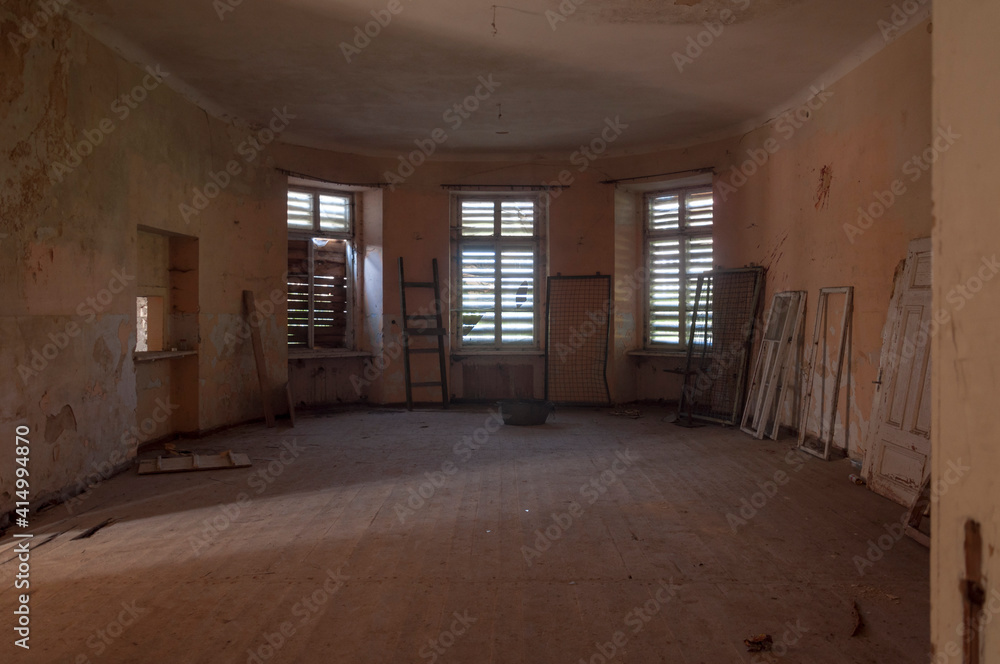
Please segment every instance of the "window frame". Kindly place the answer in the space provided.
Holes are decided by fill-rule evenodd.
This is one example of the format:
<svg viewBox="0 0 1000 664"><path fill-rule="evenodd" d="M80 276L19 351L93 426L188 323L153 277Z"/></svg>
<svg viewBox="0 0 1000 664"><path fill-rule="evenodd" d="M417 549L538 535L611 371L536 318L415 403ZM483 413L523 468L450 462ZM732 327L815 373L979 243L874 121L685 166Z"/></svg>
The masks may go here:
<svg viewBox="0 0 1000 664"><path fill-rule="evenodd" d="M544 192L533 190L508 191L467 191L453 192L451 199L452 273L450 287L456 295L451 300L452 349L464 355L535 354L541 351L543 340L543 321L545 292L543 281L546 271L548 200ZM502 324L494 327L494 344L463 342L463 321L462 256L464 247L477 245L489 246L494 249L499 270L501 251L505 248L531 247L534 255L533 283L532 342L503 342L502 337ZM491 201L496 204L508 200L531 201L534 205L534 227L532 236L500 236L499 218L495 218L493 235L462 236L462 202L468 200ZM502 291L498 287L495 297L494 313L498 313Z"/></svg>
<svg viewBox="0 0 1000 664"><path fill-rule="evenodd" d="M287 294L289 275L287 269L289 243L293 241L305 241L308 248L308 323L307 342L305 346L290 345L286 334L286 346L290 354L312 354L318 352L349 352L355 348L355 293L357 281L355 271L356 258L355 233L357 226L357 193L334 188L319 187L288 183L286 187L285 227L287 232L285 285ZM345 275L346 304L345 341L342 347L328 348L315 346L315 247L314 239L344 240L346 244ZM342 232L321 229L319 199L323 195L347 198L347 229ZM313 229L295 228L288 225L288 195L291 191L312 195ZM287 312L289 300L286 295L286 327L288 322Z"/></svg>
<svg viewBox="0 0 1000 664"><path fill-rule="evenodd" d="M644 264L647 276L644 292L644 312L645 316L644 337L644 350L671 353L682 353L687 351L690 332L689 323L688 280L697 279L699 273L692 276L688 270L687 241L708 238L713 241L713 270L715 257L714 250L715 208L714 186L711 182L684 186L663 188L645 193L642 198L643 242ZM651 251L653 241L679 239L679 275L680 289L678 319L678 327L679 339L678 343L652 341L652 291L654 280ZM650 210L650 201L656 198L674 195L679 196L678 229L655 230L651 229ZM687 209L686 204L687 196L693 193L702 193L707 191L713 194L712 223L708 228L703 227L692 229L686 226Z"/></svg>

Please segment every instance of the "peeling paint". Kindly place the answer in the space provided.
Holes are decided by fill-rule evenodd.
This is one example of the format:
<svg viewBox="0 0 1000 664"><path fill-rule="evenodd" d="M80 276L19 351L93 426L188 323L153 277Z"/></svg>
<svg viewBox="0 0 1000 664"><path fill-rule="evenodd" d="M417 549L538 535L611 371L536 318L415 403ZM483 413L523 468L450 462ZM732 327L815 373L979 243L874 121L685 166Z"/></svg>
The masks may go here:
<svg viewBox="0 0 1000 664"><path fill-rule="evenodd" d="M46 442L52 443L59 439L64 432L68 430L76 432L77 428L77 423L73 409L67 404L55 415L51 415L46 418L46 423L44 435Z"/></svg>

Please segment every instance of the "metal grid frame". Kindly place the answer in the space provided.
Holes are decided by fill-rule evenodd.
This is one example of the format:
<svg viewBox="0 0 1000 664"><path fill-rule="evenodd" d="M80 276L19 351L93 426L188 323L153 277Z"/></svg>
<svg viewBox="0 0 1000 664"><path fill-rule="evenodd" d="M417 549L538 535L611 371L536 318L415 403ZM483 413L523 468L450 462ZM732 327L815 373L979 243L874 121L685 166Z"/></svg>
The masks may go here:
<svg viewBox="0 0 1000 664"><path fill-rule="evenodd" d="M612 312L611 279L609 275L591 275L563 276L548 276L546 295L545 395L547 400L566 405L609 405L611 400L607 380L608 350Z"/></svg>
<svg viewBox="0 0 1000 664"><path fill-rule="evenodd" d="M741 418L749 370L750 352L754 338L765 274L763 266L733 269L717 269L699 276L694 299L688 341L684 381L678 412L680 416L730 425L736 424Z"/></svg>

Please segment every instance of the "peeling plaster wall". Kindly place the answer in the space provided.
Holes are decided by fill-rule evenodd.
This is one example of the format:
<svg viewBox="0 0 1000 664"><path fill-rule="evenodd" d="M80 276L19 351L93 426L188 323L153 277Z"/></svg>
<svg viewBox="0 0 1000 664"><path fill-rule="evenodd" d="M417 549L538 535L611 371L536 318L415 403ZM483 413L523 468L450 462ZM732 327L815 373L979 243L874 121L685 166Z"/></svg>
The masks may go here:
<svg viewBox="0 0 1000 664"><path fill-rule="evenodd" d="M1000 379L1000 280L997 276L1000 241L996 187L1000 172L997 156L1000 151L1000 92L1000 46L995 33L1000 20L1000 3L954 0L934 5L934 124L952 128L965 138L942 155L935 167L933 192L936 222L933 237L933 310L941 323L931 342L933 367L932 448L932 478L931 633L935 663L962 661L963 604L960 583L966 577L964 531L967 518L981 523L983 581L985 600L981 663L994 664L1000 654L1000 535L1000 409L996 408Z"/></svg>
<svg viewBox="0 0 1000 664"><path fill-rule="evenodd" d="M14 47L6 40L38 6L19 0L0 7L0 26L5 37L0 53L0 376L0 429L12 432L16 424L27 424L32 432L31 485L34 504L59 493L77 493L132 457L139 442L178 430L197 431L259 417L262 411L250 344L240 338L242 289L255 289L259 301L273 291L284 293L285 235L283 220L283 181L268 165L266 151L248 163L237 151L251 129L219 123L169 89L147 70L128 64L60 15L52 17L33 38ZM141 225L199 239L201 256L199 309L185 325L199 333L190 340L200 355L167 370L145 371L139 386L134 358L136 318L137 227ZM261 325L277 405L286 377L284 304ZM194 399L171 417L161 419L136 392L167 380L189 382L195 390L172 390L175 399ZM237 160L242 169L202 211L186 221L178 206L188 202L231 160ZM10 510L14 504L11 456L0 459L0 514ZM140 427L147 420L155 424L148 433ZM226 343L226 331L234 332L235 343Z"/></svg>
<svg viewBox="0 0 1000 664"><path fill-rule="evenodd" d="M773 293L785 290L808 290L805 345L811 344L819 288L854 285L854 299L850 431L851 456L862 457L882 348L882 335L897 268L906 255L909 241L931 235L930 172L914 167L913 157L929 147L937 132L930 129L930 39L927 21L903 36L825 91L829 98L816 95L812 109L796 111L799 126L783 118L744 136L718 166L715 184L717 207L716 262L729 268L754 263L767 267L767 285L762 313L765 317ZM845 393L841 397L836 442L842 446ZM754 173L743 181L732 170L748 163L746 171ZM859 208L872 209L871 224L859 212ZM837 314L839 303L831 301L831 321ZM757 168L753 158L766 163Z"/></svg>

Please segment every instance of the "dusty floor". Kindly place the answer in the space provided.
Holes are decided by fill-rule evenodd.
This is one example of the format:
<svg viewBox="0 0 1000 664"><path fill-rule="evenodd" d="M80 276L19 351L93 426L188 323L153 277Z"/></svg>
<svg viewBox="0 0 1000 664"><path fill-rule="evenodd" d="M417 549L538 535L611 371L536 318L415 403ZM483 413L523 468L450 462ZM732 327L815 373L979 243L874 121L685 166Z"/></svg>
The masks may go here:
<svg viewBox="0 0 1000 664"><path fill-rule="evenodd" d="M928 552L913 541L888 534L905 509L847 481L849 464L790 456L791 441L754 441L742 433L713 426L691 430L664 423L664 412L647 411L636 421L597 410L559 411L545 428L496 427L485 408L444 412L357 411L300 419L295 429L246 426L179 447L247 452L254 468L139 477L134 470L105 482L83 498L37 515L31 573L31 652L14 649L8 627L2 650L4 662L256 662L685 663L787 662L791 664L926 662L928 647ZM762 632L773 636L773 651L750 654L742 640ZM10 535L0 543L3 578L14 576ZM11 617L15 593L6 580L0 595L0 614ZM86 540L71 537L108 518L118 519ZM854 637L853 602L857 602L865 627Z"/></svg>

